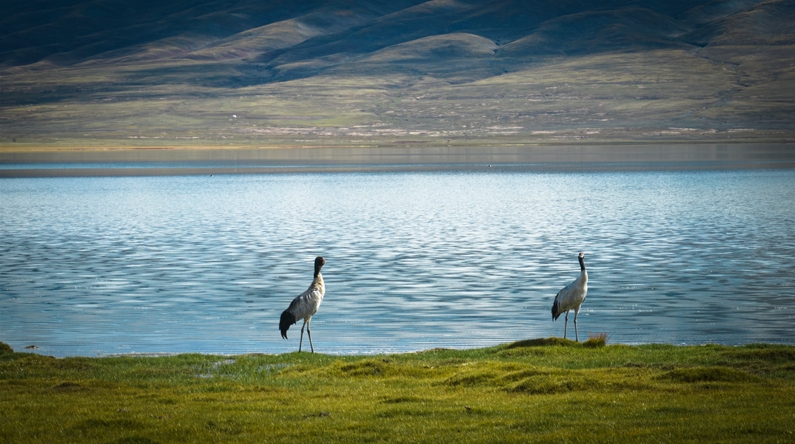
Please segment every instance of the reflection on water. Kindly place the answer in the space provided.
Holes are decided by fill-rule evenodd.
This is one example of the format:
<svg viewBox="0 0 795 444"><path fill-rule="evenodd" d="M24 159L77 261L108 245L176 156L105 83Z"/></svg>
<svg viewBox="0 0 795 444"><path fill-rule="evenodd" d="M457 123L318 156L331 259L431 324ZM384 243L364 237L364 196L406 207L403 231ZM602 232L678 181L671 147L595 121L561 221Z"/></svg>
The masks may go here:
<svg viewBox="0 0 795 444"><path fill-rule="evenodd" d="M39 352L56 356L148 352L280 353L297 349L300 325L291 329L289 342L280 339L277 320L292 298L310 285L314 256L325 256L326 299L312 323L316 350L329 353L371 353L445 347L476 347L535 337L563 336L563 321L551 322L550 308L555 293L578 275L577 251L585 251L591 286L580 316L581 335L607 331L611 342L726 343L772 342L795 343L795 210L795 170L754 171L538 173L482 172L378 173L15 179L0 180L0 339L18 349L35 343Z"/></svg>
<svg viewBox="0 0 795 444"><path fill-rule="evenodd" d="M559 145L537 146L390 147L350 148L343 147L298 149L284 148L260 149L137 149L102 151L10 152L0 152L0 177L62 177L272 173L299 172L407 171L439 170L456 171L483 171L493 167L501 171L604 171L760 168L795 168L795 145L783 143L758 144L726 143L722 144Z"/></svg>

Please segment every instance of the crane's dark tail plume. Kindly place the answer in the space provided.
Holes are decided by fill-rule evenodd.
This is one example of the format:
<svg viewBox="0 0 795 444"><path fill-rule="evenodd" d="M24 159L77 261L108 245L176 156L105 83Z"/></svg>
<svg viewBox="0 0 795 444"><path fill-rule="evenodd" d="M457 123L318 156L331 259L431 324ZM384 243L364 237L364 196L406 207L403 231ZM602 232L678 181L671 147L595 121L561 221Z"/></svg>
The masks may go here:
<svg viewBox="0 0 795 444"><path fill-rule="evenodd" d="M287 332L290 326L296 323L297 320L295 318L289 311L289 309L284 311L281 315L279 326L280 332L281 330L281 335L284 339L288 339Z"/></svg>
<svg viewBox="0 0 795 444"><path fill-rule="evenodd" d="M551 312L553 321L554 321L560 316L561 312L559 312L559 302L557 298L557 296L553 304Z"/></svg>

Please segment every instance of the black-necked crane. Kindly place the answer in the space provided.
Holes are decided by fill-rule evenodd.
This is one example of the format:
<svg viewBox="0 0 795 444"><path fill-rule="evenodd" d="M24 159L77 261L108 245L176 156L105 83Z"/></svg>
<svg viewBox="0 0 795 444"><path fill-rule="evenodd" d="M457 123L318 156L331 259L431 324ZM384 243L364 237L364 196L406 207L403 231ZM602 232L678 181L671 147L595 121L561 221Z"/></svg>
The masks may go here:
<svg viewBox="0 0 795 444"><path fill-rule="evenodd" d="M312 283L306 291L294 298L290 305L281 315L279 326L282 338L287 339L287 330L300 319L304 320L301 330L301 334L299 344L299 352L301 351L304 328L305 326L309 339L312 352L314 352L311 336L310 323L312 316L316 314L325 294L325 285L320 271L325 262L323 257L318 256L314 262L314 277Z"/></svg>
<svg viewBox="0 0 795 444"><path fill-rule="evenodd" d="M552 317L554 322L564 311L566 314L564 328L564 340L566 337L566 332L568 320L568 316L570 309L575 311L574 319L575 333L576 340L578 343L577 318L581 305L586 298L588 278L587 271L584 262L584 253L580 251L578 258L581 270L580 276L561 290L555 297L552 308Z"/></svg>

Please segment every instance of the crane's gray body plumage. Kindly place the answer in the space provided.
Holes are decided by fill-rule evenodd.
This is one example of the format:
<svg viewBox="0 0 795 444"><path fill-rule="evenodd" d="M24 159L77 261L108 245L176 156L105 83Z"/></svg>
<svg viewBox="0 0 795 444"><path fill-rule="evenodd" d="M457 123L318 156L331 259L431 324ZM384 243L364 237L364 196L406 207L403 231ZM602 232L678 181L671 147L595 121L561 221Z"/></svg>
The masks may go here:
<svg viewBox="0 0 795 444"><path fill-rule="evenodd" d="M311 336L310 323L312 316L316 314L321 304L325 294L325 287L322 275L320 272L321 267L325 264L325 260L321 257L317 257L315 261L315 272L313 281L307 290L293 299L289 306L281 315L279 327L282 337L287 340L287 330L300 319L304 320L301 330L301 334L299 344L299 352L301 351L304 328L306 328L309 339L312 352L314 352Z"/></svg>
<svg viewBox="0 0 795 444"><path fill-rule="evenodd" d="M578 257L581 269L581 273L579 277L559 291L554 300L552 308L552 317L554 322L561 314L565 312L564 339L566 338L566 334L569 310L575 310L574 320L576 341L579 341L578 337L577 318L581 305L586 298L588 278L587 271L584 262L584 254L581 252Z"/></svg>

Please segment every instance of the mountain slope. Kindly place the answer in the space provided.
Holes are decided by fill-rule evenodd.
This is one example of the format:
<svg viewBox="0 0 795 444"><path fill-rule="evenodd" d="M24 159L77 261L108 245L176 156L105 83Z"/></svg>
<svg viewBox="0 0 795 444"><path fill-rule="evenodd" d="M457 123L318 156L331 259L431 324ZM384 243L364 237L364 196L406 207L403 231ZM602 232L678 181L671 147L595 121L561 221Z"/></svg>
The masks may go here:
<svg viewBox="0 0 795 444"><path fill-rule="evenodd" d="M33 144L140 144L143 139L155 144L285 144L292 145L371 143L466 143L470 140L515 143L544 141L699 140L788 140L795 135L791 123L795 107L790 92L795 90L795 6L785 0L613 0L598 2L583 0L289 0L158 0L0 1L0 146L26 141Z"/></svg>
<svg viewBox="0 0 795 444"><path fill-rule="evenodd" d="M718 45L748 46L753 45L790 45L795 44L795 3L784 0L768 0L731 15L714 20L695 30L681 37L680 40L697 46Z"/></svg>

